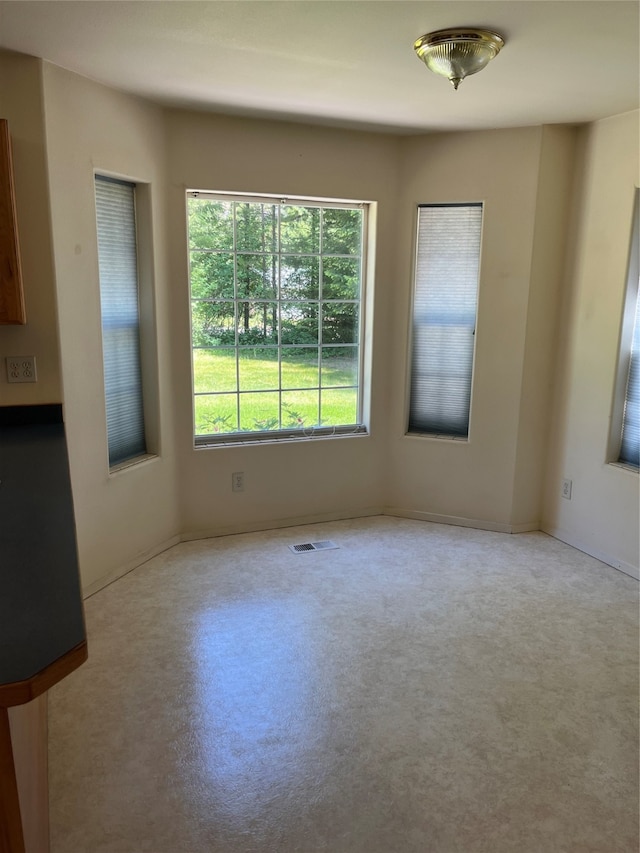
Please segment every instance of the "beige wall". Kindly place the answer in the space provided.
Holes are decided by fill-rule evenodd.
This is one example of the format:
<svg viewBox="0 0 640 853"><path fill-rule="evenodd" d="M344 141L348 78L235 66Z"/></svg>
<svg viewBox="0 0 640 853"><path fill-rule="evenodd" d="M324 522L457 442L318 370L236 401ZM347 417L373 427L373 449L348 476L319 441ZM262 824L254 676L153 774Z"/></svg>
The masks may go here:
<svg viewBox="0 0 640 853"><path fill-rule="evenodd" d="M31 405L61 401L59 350L54 271L52 251L41 70L41 62L31 57L0 51L0 117L7 119L12 142L17 214L27 321L26 326L0 326L0 405ZM38 381L34 383L7 384L5 357L16 355L35 355Z"/></svg>
<svg viewBox="0 0 640 853"><path fill-rule="evenodd" d="M0 53L0 69L15 85L0 90L0 106L12 124L30 325L24 329L0 329L1 353L36 352L42 381L35 386L0 386L3 404L61 399L55 312L59 312L61 368L83 583L90 590L182 535L217 533L383 510L510 531L538 526L542 513L546 530L623 566L637 565L638 475L604 464L623 293L633 189L637 176L637 116L621 116L582 130L544 127L408 138L161 109L37 60ZM185 188L281 193L362 199L376 202L375 286L367 329L371 435L363 437L194 450L193 446L185 215ZM484 201L483 245L470 442L405 437L408 333L417 202ZM107 462L93 179L94 169L149 183L155 298L145 301L142 312L156 321L157 341L148 354L155 365L158 458L110 477ZM574 479L573 501L559 501L559 484L564 475ZM245 471L245 492L231 493L231 472ZM50 177L50 220L46 209L47 165ZM553 378L557 377L554 416L550 418Z"/></svg>
<svg viewBox="0 0 640 853"><path fill-rule="evenodd" d="M242 529L300 519L350 515L379 511L383 503L389 380L388 365L393 344L388 321L394 290L395 214L399 142L395 137L289 124L173 111L168 114L170 177L170 236L176 341L176 403L181 484L182 526L186 534ZM190 370L185 188L319 196L376 201L378 213L373 316L369 317L368 337L376 343L373 351L370 436L225 448L193 449ZM245 471L245 492L231 493L231 472Z"/></svg>
<svg viewBox="0 0 640 853"><path fill-rule="evenodd" d="M543 529L578 547L629 570L638 567L639 474L608 464L608 444L626 279L634 195L634 188L638 186L639 113L630 113L595 123L580 130L580 159L579 188L573 213L576 226L574 254L560 320L560 345L555 407L547 475ZM565 477L574 481L571 501L560 498L561 484Z"/></svg>
<svg viewBox="0 0 640 853"><path fill-rule="evenodd" d="M511 130L437 135L410 139L403 143L400 206L398 221L398 255L394 327L395 347L388 502L390 510L435 520L453 520L507 531L537 527L540 515L540 478L520 477L520 470L542 468L542 443L535 438L536 426L546 427L551 363L535 354L533 343L548 344L552 336L546 314L553 315L562 263L557 240L561 240L568 182L563 176L554 192L548 183L570 164L571 142L565 131L554 133L540 127ZM483 201L484 205L481 266L469 442L406 435L408 355L407 332L412 286L416 208L419 203ZM528 421L523 392L526 383L530 386L534 408L538 408L533 422ZM554 203L559 203L561 213L552 216L557 237L541 224Z"/></svg>
<svg viewBox="0 0 640 853"><path fill-rule="evenodd" d="M572 196L577 133L576 128L545 126L542 133L526 324L524 336L524 355L519 393L520 399L511 521L515 528L533 522L538 526L542 516L542 501L552 399L552 390L557 364L558 313L566 277L567 246L570 223L569 218Z"/></svg>
<svg viewBox="0 0 640 853"><path fill-rule="evenodd" d="M135 563L172 540L178 532L178 509L171 377L173 336L170 319L170 285L166 249L164 128L161 109L45 63L44 82L47 145L51 185L51 210L60 325L64 399L83 588L90 589L113 572ZM151 374L158 374L158 392L150 408L156 411L158 457L109 475L104 394L93 171L101 171L150 185L150 215L153 238L152 263L155 269L155 298L147 299L141 307L145 324L156 322L158 339L149 350Z"/></svg>

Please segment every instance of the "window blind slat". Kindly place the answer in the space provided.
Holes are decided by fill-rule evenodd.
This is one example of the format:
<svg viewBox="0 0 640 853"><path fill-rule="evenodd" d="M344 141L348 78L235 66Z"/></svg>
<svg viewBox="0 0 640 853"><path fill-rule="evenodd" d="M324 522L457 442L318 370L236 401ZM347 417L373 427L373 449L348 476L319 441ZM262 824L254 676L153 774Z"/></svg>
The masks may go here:
<svg viewBox="0 0 640 853"><path fill-rule="evenodd" d="M139 455L146 453L140 357L137 260L135 211L135 185L96 176L95 182L104 370L109 462L112 466Z"/></svg>
<svg viewBox="0 0 640 853"><path fill-rule="evenodd" d="M418 228L413 316L413 341L409 432L444 434L459 437L468 437L482 219L482 204L420 206L418 213Z"/></svg>

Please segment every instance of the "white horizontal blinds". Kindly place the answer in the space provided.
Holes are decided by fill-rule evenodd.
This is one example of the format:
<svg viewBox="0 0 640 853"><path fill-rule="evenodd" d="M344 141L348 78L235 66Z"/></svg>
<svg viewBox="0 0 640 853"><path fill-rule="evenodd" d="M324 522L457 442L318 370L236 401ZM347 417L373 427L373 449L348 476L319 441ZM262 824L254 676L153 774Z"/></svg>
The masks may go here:
<svg viewBox="0 0 640 853"><path fill-rule="evenodd" d="M640 468L640 292L636 301L636 308L625 399L620 457L620 461Z"/></svg>
<svg viewBox="0 0 640 853"><path fill-rule="evenodd" d="M482 203L458 205L427 205L419 207L413 321L413 345L409 431L467 438L468 434L482 223Z"/></svg>
<svg viewBox="0 0 640 853"><path fill-rule="evenodd" d="M95 181L104 368L109 460L111 466L146 452L144 429L139 339L139 321L135 202L135 185L97 176Z"/></svg>

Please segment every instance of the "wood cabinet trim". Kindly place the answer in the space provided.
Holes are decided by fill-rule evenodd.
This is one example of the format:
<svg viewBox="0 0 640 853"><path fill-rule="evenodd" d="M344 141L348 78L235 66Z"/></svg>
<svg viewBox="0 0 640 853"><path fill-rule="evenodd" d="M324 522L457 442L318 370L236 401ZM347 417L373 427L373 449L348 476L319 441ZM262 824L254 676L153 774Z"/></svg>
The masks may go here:
<svg viewBox="0 0 640 853"><path fill-rule="evenodd" d="M26 316L22 280L22 272L19 248L11 144L7 119L0 119L0 324L26 324Z"/></svg>
<svg viewBox="0 0 640 853"><path fill-rule="evenodd" d="M23 704L29 702L42 694L77 668L87 659L88 654L86 640L31 677L22 681L0 684L0 707L9 707Z"/></svg>

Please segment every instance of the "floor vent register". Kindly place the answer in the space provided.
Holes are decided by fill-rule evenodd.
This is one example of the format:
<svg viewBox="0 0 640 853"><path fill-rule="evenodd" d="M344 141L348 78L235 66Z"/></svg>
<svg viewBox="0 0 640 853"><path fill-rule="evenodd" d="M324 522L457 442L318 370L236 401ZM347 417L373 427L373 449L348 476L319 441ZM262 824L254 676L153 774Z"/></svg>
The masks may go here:
<svg viewBox="0 0 640 853"><path fill-rule="evenodd" d="M330 550L339 548L340 547L330 540L290 545L289 547L292 552L297 553L302 553L314 551Z"/></svg>

